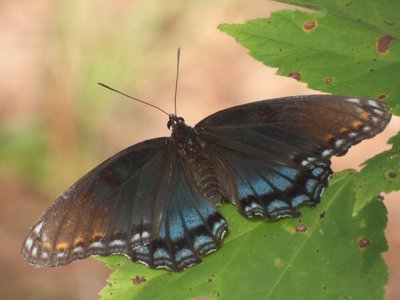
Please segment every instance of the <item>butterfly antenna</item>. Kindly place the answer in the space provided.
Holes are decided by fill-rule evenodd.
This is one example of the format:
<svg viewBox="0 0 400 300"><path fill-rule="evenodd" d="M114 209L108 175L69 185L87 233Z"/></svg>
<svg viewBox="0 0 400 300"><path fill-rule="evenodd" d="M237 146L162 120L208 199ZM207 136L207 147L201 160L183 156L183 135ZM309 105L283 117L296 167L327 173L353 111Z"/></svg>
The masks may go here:
<svg viewBox="0 0 400 300"><path fill-rule="evenodd" d="M145 101L128 95L107 85L100 82L98 82L99 85L110 90L120 94L129 98L135 100L144 104L152 107L157 109L162 112L168 116L169 116L169 113L168 113L164 110L159 107L149 103Z"/></svg>
<svg viewBox="0 0 400 300"><path fill-rule="evenodd" d="M178 48L177 53L177 66L176 77L175 88L174 99L174 103L175 117L177 114L177 90L178 86L179 72L180 54L180 48Z"/></svg>

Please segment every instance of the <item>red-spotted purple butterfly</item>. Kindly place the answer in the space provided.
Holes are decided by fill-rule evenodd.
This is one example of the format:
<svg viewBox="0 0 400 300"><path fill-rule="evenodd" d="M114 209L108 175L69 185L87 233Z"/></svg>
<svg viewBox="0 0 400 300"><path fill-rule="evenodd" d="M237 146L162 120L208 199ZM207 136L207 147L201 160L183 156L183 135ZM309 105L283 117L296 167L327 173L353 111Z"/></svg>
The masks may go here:
<svg viewBox="0 0 400 300"><path fill-rule="evenodd" d="M236 206L241 214L247 217L258 215L273 219L300 215L298 208L303 205L317 205L331 173L330 160L332 155L344 155L351 146L374 136L385 128L391 117L385 104L372 100L329 95L309 95L259 101L222 110L206 118L192 128L184 123L184 119L173 114L169 115L168 127L172 130L171 136L148 140L132 146L113 156L95 168L66 191L56 201L33 226L22 247L22 253L27 261L37 267L65 265L74 260L94 255L106 256L119 253L127 255L134 261L141 262L152 268L164 267L176 271L180 271L201 261L200 255L210 253L219 247L228 226L223 216L217 210L223 196Z"/></svg>
<svg viewBox="0 0 400 300"><path fill-rule="evenodd" d="M222 196L235 205L241 214L247 217L258 215L273 219L300 215L298 208L305 204L313 206L317 204L332 172L330 159L332 155L343 156L351 146L376 135L386 127L391 117L386 104L367 99L328 95L309 95L259 101L222 110L206 118L193 127L186 125L183 118L170 113L167 126L172 132L171 136L148 140L132 146L118 153L96 167L63 193L32 227L22 247L22 254L28 262L36 267L65 265L77 259L82 259L92 255L108 256L114 254L123 254L152 268L162 267L177 271L200 262L202 254L207 254L218 249L228 228L227 222L218 210Z"/></svg>

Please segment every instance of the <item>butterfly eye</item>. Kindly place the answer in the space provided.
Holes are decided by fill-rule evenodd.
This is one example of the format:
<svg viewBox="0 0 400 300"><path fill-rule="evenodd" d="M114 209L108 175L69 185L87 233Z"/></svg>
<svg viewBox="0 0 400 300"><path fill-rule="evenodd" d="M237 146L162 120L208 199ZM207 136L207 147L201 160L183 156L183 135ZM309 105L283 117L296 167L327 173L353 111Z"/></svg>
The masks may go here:
<svg viewBox="0 0 400 300"><path fill-rule="evenodd" d="M185 123L185 120L181 117L179 117L178 120L179 123Z"/></svg>
<svg viewBox="0 0 400 300"><path fill-rule="evenodd" d="M173 123L174 123L172 119L170 119L167 123L167 128L170 130Z"/></svg>

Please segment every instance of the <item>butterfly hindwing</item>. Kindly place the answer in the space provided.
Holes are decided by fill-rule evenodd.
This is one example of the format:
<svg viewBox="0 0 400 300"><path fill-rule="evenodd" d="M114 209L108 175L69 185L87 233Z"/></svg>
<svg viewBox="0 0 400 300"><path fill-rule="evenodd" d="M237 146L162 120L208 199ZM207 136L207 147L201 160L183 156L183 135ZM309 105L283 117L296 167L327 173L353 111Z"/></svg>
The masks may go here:
<svg viewBox="0 0 400 300"><path fill-rule="evenodd" d="M201 194L189 178L190 176L182 158L177 157L170 175L170 184L163 186L167 190L161 194L165 195L163 200L164 204L163 212L161 216L161 226L159 229L160 234L155 240L141 247L134 249L132 256L135 261L141 261L153 268L165 266L170 269L177 271L183 270L187 266L195 264L201 261L199 254L206 254L217 249L220 245L224 234L227 229L227 223L219 212L209 203L203 200Z"/></svg>

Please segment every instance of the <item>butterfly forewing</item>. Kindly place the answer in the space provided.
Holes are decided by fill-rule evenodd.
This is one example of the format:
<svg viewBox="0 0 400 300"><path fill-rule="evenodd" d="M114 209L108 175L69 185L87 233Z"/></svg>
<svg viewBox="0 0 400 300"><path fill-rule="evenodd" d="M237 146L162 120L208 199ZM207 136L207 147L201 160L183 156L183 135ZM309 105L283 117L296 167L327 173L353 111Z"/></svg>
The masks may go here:
<svg viewBox="0 0 400 300"><path fill-rule="evenodd" d="M161 164L166 160L162 158L167 152L166 137L141 143L126 149L112 157L91 171L56 200L56 201L31 229L22 249L23 256L35 266L52 266L65 264L78 258L83 258L93 254L109 255L118 249L123 254L131 247L137 246L148 239L147 234L143 236L142 232L150 232L144 226L158 220L152 220L151 211L152 207L146 204L141 197L135 197L142 192L143 187L140 183L147 174L140 171L143 169L155 171L153 166ZM150 197L157 193L157 189L152 184L154 180L148 181ZM141 235L139 239L130 241L132 233ZM140 218L134 217L135 212Z"/></svg>

